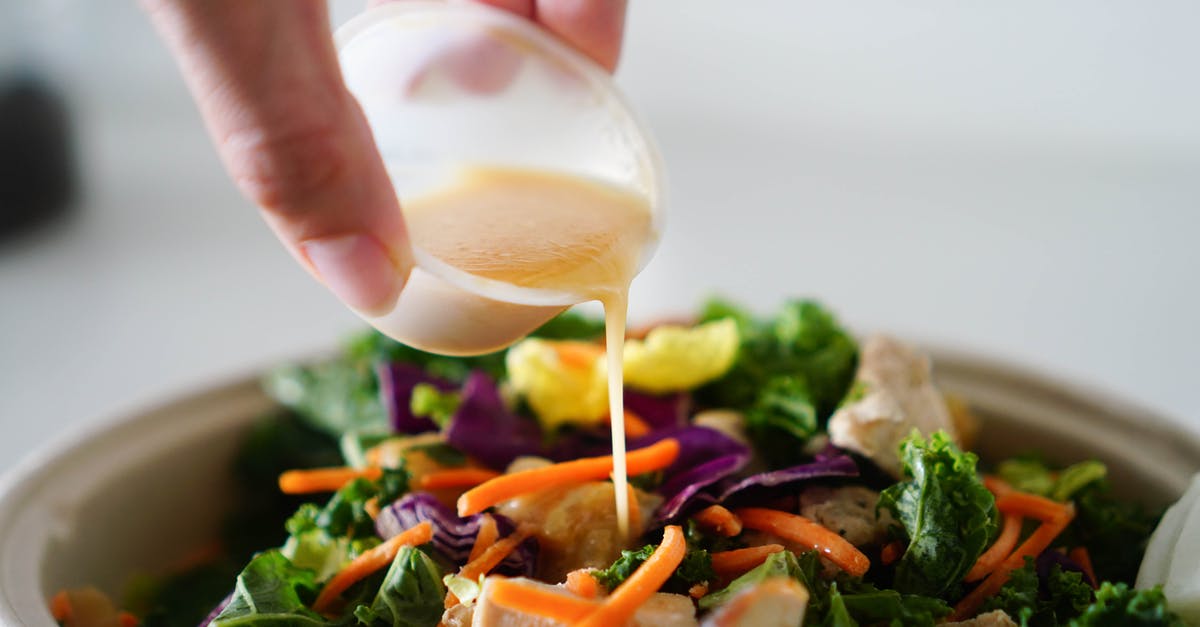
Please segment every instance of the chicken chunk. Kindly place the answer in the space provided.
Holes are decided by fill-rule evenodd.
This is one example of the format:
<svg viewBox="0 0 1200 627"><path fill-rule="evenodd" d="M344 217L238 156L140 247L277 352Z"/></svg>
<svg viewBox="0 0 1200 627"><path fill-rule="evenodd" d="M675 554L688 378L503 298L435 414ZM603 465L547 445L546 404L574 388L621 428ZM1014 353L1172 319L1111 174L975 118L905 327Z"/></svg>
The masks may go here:
<svg viewBox="0 0 1200 627"><path fill-rule="evenodd" d="M702 627L795 627L802 624L810 595L804 585L789 577L771 577L740 592L723 605L719 607L703 621Z"/></svg>
<svg viewBox="0 0 1200 627"><path fill-rule="evenodd" d="M879 497L879 493L863 486L850 486L831 488L824 486L815 486L804 490L800 495L800 514L837 533L856 546L881 545L886 539L887 529L893 520L885 510L877 519L876 507Z"/></svg>
<svg viewBox="0 0 1200 627"><path fill-rule="evenodd" d="M866 341L862 348L859 365L855 380L855 396L836 411L829 421L828 432L835 445L864 455L885 471L897 478L901 477L902 467L899 457L899 443L915 429L926 435L942 429L961 445L954 422L942 396L932 383L929 359L902 342L886 336L876 336Z"/></svg>
<svg viewBox="0 0 1200 627"><path fill-rule="evenodd" d="M1015 623L1011 617L1002 610L994 610L994 611L979 615L974 618L968 620L948 623L943 623L940 627L1017 627L1017 623Z"/></svg>
<svg viewBox="0 0 1200 627"><path fill-rule="evenodd" d="M682 595L663 593L656 593L640 607L625 627L697 627L692 599ZM494 602L492 595L494 579L490 577L485 580L472 614L472 627L564 627L564 623L529 612L502 606ZM521 578L516 580L523 585L540 588L551 593L574 596L562 586Z"/></svg>
<svg viewBox="0 0 1200 627"><path fill-rule="evenodd" d="M613 483L605 482L590 482L580 485L542 490L514 498L497 505L497 511L519 524L524 523L533 527L539 544L538 578L550 581L562 581L568 572L581 568L606 568L619 557L621 550L634 548L627 539L620 537L617 526ZM662 498L630 487L637 499L637 517L631 517L631 539L642 534L651 515L661 502Z"/></svg>

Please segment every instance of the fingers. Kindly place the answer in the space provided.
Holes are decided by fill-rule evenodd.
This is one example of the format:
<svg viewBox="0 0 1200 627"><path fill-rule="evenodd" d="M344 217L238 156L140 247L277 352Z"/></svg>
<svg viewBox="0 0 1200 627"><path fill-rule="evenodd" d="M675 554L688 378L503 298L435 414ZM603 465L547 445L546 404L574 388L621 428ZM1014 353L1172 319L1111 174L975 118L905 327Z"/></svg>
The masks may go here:
<svg viewBox="0 0 1200 627"><path fill-rule="evenodd" d="M626 0L537 0L535 19L547 29L597 62L611 72L616 68L622 44L626 4Z"/></svg>
<svg viewBox="0 0 1200 627"><path fill-rule="evenodd" d="M177 58L226 167L242 192L262 208L265 219L291 252L348 305L368 313L384 313L394 305L412 264L399 205L361 110L342 83L324 0L144 0L144 4Z"/></svg>
<svg viewBox="0 0 1200 627"><path fill-rule="evenodd" d="M477 0L481 3L505 10L535 21L570 45L586 55L611 72L616 68L622 44L627 0ZM383 3L387 0L373 0L373 4Z"/></svg>

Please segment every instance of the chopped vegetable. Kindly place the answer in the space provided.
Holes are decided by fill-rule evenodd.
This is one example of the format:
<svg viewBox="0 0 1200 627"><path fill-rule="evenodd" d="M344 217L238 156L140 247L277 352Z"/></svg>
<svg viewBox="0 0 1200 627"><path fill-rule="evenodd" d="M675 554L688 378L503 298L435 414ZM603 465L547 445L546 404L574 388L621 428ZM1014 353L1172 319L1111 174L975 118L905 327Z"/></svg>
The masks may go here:
<svg viewBox="0 0 1200 627"><path fill-rule="evenodd" d="M630 619L641 605L657 592L676 570L686 555L687 547L683 532L679 526L672 525L665 528L662 542L652 555L647 559L607 597L601 603L599 607L577 623L577 627L606 627L623 624Z"/></svg>
<svg viewBox="0 0 1200 627"><path fill-rule="evenodd" d="M511 535L517 527L509 518L499 514L482 514L466 517L458 517L453 509L441 503L431 493L413 492L383 510L375 522L375 527L380 537L390 538L422 522L430 522L433 526L432 545L438 556L458 568L480 556L474 550L483 528L489 519L496 525L496 537ZM533 574L538 550L537 540L530 538L523 543L496 569L498 573L515 576L528 576Z"/></svg>
<svg viewBox="0 0 1200 627"><path fill-rule="evenodd" d="M1042 522L1034 532L980 584L956 605L952 618L961 620L973 615L987 598L995 594L1009 579L1013 571L1021 568L1026 557L1034 557L1046 550L1071 521L1076 513L1072 504L1066 504L1058 516Z"/></svg>
<svg viewBox="0 0 1200 627"><path fill-rule="evenodd" d="M494 380L483 372L472 373L464 385L461 402L445 430L446 441L462 452L496 470L502 470L517 457L540 454L542 450L542 434L536 422L512 412L505 403Z"/></svg>
<svg viewBox="0 0 1200 627"><path fill-rule="evenodd" d="M710 555L706 550L688 549L680 564L663 585L664 591L679 593L685 593L694 585L712 581L715 577ZM600 585L609 590L615 589L637 570L645 562L651 557L658 548L653 545L648 545L637 551L622 551L621 556L607 569L591 571L591 575Z"/></svg>
<svg viewBox="0 0 1200 627"><path fill-rule="evenodd" d="M232 597L211 623L211 627L231 627L256 624L286 624L304 627L308 626L327 625L325 619L307 606L316 595L316 584L312 571L295 567L289 560L277 551L268 551L255 557L238 576Z"/></svg>
<svg viewBox="0 0 1200 627"><path fill-rule="evenodd" d="M492 571L532 535L530 531L519 529L505 537L498 540L486 548L480 555L463 566L459 573L463 578L475 579Z"/></svg>
<svg viewBox="0 0 1200 627"><path fill-rule="evenodd" d="M1081 573L1066 571L1056 563L1044 578L1037 574L1033 558L1027 558L1025 566L1014 571L1009 581L990 599L983 606L983 611L1001 609L1024 627L1050 627L1065 625L1087 608L1092 601L1092 589L1082 580Z"/></svg>
<svg viewBox="0 0 1200 627"><path fill-rule="evenodd" d="M411 389L410 412L415 418L425 418L432 422L438 429L445 427L461 403L461 395L456 391L443 391L433 384L427 383L419 383Z"/></svg>
<svg viewBox="0 0 1200 627"><path fill-rule="evenodd" d="M369 467L361 470L348 467L325 468L306 470L297 470L287 471L279 476L279 489L286 494L306 494L320 492L335 492L354 480L360 478L376 480L382 477L383 471L380 467Z"/></svg>
<svg viewBox="0 0 1200 627"><path fill-rule="evenodd" d="M739 576L757 567L773 554L784 550L784 546L777 544L767 544L757 546L720 552L711 554L712 568L716 575L724 579L728 579Z"/></svg>
<svg viewBox="0 0 1200 627"><path fill-rule="evenodd" d="M565 592L559 592L509 579L498 579L491 582L491 598L494 603L510 609L534 614L550 620L568 624L574 624L596 610L600 606L597 602L574 596Z"/></svg>
<svg viewBox="0 0 1200 627"><path fill-rule="evenodd" d="M957 585L972 567L991 541L997 527L995 499L976 475L976 456L962 451L944 433L935 433L926 440L915 434L902 444L901 453L905 475L910 478L886 489L881 493L878 508L889 511L902 526L909 545L896 568L894 587L902 593L941 597Z"/></svg>
<svg viewBox="0 0 1200 627"><path fill-rule="evenodd" d="M651 330L643 340L631 339L626 341L624 347L624 384L636 389L657 394L694 389L725 374L733 365L739 350L739 335L737 325L733 320L723 319L693 326L661 325Z"/></svg>
<svg viewBox="0 0 1200 627"><path fill-rule="evenodd" d="M432 540L432 526L428 522L424 522L399 534L357 557L326 582L313 604L313 609L318 612L325 612L331 610L333 604L344 591L356 582L390 564L404 547L424 544Z"/></svg>
<svg viewBox="0 0 1200 627"><path fill-rule="evenodd" d="M701 526L721 536L730 537L739 535L742 530L742 523L732 512L720 505L712 505L696 513L692 518Z"/></svg>
<svg viewBox="0 0 1200 627"><path fill-rule="evenodd" d="M566 589L574 594L586 598L594 598L599 596L601 591L599 582L594 575L594 569L578 569L567 574L565 585Z"/></svg>
<svg viewBox="0 0 1200 627"><path fill-rule="evenodd" d="M1185 623L1175 614L1167 608L1167 604L1160 587L1156 587L1149 590L1134 590L1125 584L1104 582L1096 593L1096 601L1077 618L1070 623L1071 627L1103 627L1119 625L1143 627L1185 627Z"/></svg>
<svg viewBox="0 0 1200 627"><path fill-rule="evenodd" d="M475 540L468 557L468 562L475 561L481 556L483 552L498 540L500 533L498 525L494 516L489 514L481 514L479 528Z"/></svg>
<svg viewBox="0 0 1200 627"><path fill-rule="evenodd" d="M800 515L762 508L742 508L734 511L746 528L771 533L785 540L816 551L852 576L859 577L866 573L870 566L870 561L863 553L836 533Z"/></svg>
<svg viewBox="0 0 1200 627"><path fill-rule="evenodd" d="M373 601L369 604L358 605L353 614L360 624L375 627L433 627L439 624L443 613L442 600L445 594L441 570L437 563L422 551L412 546L404 546L395 556Z"/></svg>
<svg viewBox="0 0 1200 627"><path fill-rule="evenodd" d="M417 481L417 488L423 490L436 490L446 488L466 488L475 486L500 476L499 472L480 468L454 468L421 475Z"/></svg>
<svg viewBox="0 0 1200 627"><path fill-rule="evenodd" d="M611 455L565 462L544 467L503 475L474 488L463 494L458 503L459 514L463 516L478 513L499 502L531 491L607 478L611 474L613 462ZM630 452L627 457L628 473L632 475L659 470L671 465L679 454L679 442L673 439L666 439L647 447Z"/></svg>
<svg viewBox="0 0 1200 627"><path fill-rule="evenodd" d="M964 581L971 582L979 581L994 571L1015 548L1021 532L1023 520L1021 515L1013 513L1005 514L1003 527L999 536L989 549L979 556L976 562L964 577Z"/></svg>
<svg viewBox="0 0 1200 627"><path fill-rule="evenodd" d="M827 417L846 393L852 379L857 359L857 344L825 308L812 301L793 301L786 303L773 319L761 320L726 302L714 300L706 306L701 317L702 322L730 318L737 322L741 343L735 363L730 371L698 392L704 403L716 407L746 408L753 404L768 381L778 376L791 376L803 381L812 399L818 418Z"/></svg>

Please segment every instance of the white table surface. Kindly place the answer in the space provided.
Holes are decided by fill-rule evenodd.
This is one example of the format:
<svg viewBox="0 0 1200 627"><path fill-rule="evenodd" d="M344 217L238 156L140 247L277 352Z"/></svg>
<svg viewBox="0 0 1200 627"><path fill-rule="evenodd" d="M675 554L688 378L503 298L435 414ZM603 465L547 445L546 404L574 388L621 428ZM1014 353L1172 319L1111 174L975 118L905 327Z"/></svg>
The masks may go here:
<svg viewBox="0 0 1200 627"><path fill-rule="evenodd" d="M621 82L657 133L672 176L671 218L659 255L634 285L634 318L687 309L717 290L766 311L786 295L816 295L859 330L885 330L1000 357L1125 395L1200 430L1194 387L1200 366L1200 84L1196 79L1200 4L1185 2L933 3L871 7L781 2L758 3L759 11L731 12L732 3L641 1L632 6ZM294 265L223 175L180 80L133 3L49 3L36 18L50 25L34 49L70 85L85 179L78 215L50 232L0 247L0 471L52 437L75 426L329 346L359 323ZM337 4L338 21L353 11L351 4Z"/></svg>

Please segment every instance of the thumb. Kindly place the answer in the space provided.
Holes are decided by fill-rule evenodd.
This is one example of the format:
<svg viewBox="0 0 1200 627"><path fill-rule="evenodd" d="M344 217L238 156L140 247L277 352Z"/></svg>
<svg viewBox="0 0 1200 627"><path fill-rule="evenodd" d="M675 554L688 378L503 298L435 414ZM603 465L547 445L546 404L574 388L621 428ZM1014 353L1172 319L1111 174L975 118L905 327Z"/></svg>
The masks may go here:
<svg viewBox="0 0 1200 627"><path fill-rule="evenodd" d="M245 2L241 0L144 0L144 5L178 61L226 167L243 193L261 207L267 222L290 252L347 305L366 313L383 314L393 307L412 267L411 254L399 204L361 110L343 84L330 32L326 5L323 0Z"/></svg>

